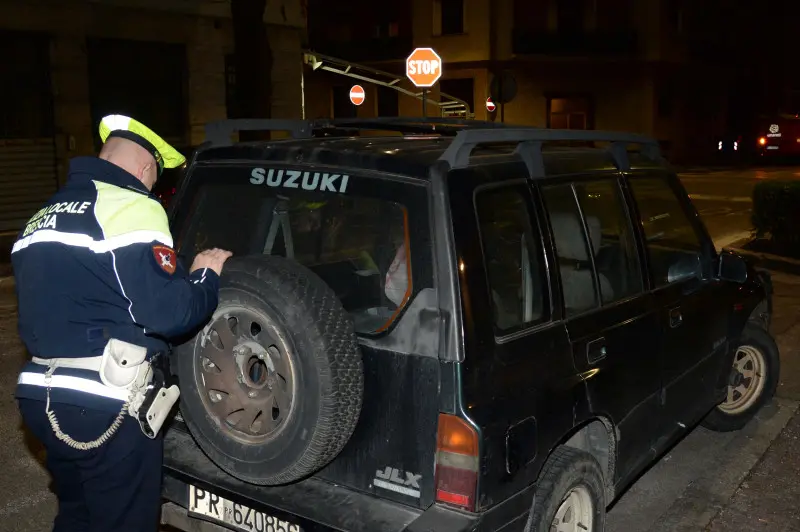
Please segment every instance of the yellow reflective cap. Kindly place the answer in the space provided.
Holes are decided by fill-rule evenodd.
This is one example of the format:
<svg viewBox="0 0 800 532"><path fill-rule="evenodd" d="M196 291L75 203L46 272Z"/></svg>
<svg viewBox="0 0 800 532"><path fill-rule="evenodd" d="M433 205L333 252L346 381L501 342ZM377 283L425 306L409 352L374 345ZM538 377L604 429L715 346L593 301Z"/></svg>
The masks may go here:
<svg viewBox="0 0 800 532"><path fill-rule="evenodd" d="M101 121L99 127L100 138L104 144L114 131L121 137L133 140L152 153L156 160L159 168L175 168L185 163L185 157L145 125L129 117L116 114L104 117ZM130 138L131 133L143 140L147 143L138 142L137 138Z"/></svg>

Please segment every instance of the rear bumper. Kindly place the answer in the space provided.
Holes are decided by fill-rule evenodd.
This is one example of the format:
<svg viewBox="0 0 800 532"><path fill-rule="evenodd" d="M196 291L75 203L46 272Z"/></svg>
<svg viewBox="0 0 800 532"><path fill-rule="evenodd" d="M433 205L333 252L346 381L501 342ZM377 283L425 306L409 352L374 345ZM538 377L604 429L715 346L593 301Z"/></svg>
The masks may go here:
<svg viewBox="0 0 800 532"><path fill-rule="evenodd" d="M220 496L301 526L304 532L339 531L344 532L465 532L498 531L509 532L523 529L525 515L531 499L529 489L483 514L465 514L436 504L423 511L381 499L313 478L295 484L278 487L264 487L241 482L221 470L204 455L189 434L174 426L165 435L164 476L163 496L167 503L164 513L165 523L188 531L225 530L187 516L189 483Z"/></svg>

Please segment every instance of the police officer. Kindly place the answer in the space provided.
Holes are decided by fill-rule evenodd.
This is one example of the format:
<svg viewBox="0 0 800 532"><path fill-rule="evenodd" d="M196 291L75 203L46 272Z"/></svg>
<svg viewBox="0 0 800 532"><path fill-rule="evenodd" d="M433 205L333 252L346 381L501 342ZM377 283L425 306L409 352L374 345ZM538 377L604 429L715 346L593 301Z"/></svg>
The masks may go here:
<svg viewBox="0 0 800 532"><path fill-rule="evenodd" d="M186 159L143 124L122 115L110 115L101 120L100 135L104 145L98 157L77 157L71 160L68 182L29 220L12 249L12 259L18 300L20 336L32 357L19 374L16 396L24 422L47 449L47 466L53 478L60 504L53 531L123 532L156 531L161 501L162 440L158 427L177 398L177 387L158 386L156 360L164 360L170 338L193 332L209 318L218 304L219 275L230 253L216 248L198 253L188 273L178 264L164 208L150 192L163 169L179 167Z"/></svg>

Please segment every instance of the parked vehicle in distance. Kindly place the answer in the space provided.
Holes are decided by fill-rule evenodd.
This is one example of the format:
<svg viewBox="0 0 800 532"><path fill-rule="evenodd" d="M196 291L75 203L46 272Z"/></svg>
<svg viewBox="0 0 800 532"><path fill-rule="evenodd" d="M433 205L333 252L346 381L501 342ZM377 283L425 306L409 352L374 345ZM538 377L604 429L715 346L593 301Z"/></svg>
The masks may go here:
<svg viewBox="0 0 800 532"><path fill-rule="evenodd" d="M741 429L775 393L780 371L778 349L769 331L772 307L771 278L732 253L718 253L688 196L652 139L625 133L502 127L475 121L394 118L342 121L225 121L207 126L208 141L193 153L169 211L178 257L188 265L199 250L217 245L234 251L221 277L220 306L209 323L175 350L172 362L181 387L180 411L165 435L164 521L188 531L201 519L233 530L290 532L335 531L602 531L607 506L661 453L699 422L716 431ZM230 132L243 128L290 131L292 139L232 144ZM396 132L397 136L336 136L342 129Z"/></svg>
<svg viewBox="0 0 800 532"><path fill-rule="evenodd" d="M781 113L763 117L758 121L757 140L759 157L765 161L775 160L797 162L800 158L800 115L794 114Z"/></svg>

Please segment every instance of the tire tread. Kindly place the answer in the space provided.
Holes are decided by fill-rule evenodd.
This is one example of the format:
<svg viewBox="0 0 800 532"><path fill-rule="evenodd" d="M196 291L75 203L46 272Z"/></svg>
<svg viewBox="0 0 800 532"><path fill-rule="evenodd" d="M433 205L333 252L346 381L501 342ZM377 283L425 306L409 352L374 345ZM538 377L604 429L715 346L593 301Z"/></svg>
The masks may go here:
<svg viewBox="0 0 800 532"><path fill-rule="evenodd" d="M240 279L242 275L255 279L284 300L296 302L294 312L311 331L307 334L314 344L315 363L321 391L319 416L306 449L299 458L278 473L265 477L248 479L259 484L284 484L296 481L318 471L338 455L351 436L358 421L361 408L364 384L363 363L352 320L331 288L310 270L296 262L281 257L261 256L230 261L225 273L232 279ZM241 478L241 471L234 472L220 462L220 467Z"/></svg>
<svg viewBox="0 0 800 532"><path fill-rule="evenodd" d="M594 486L600 491L595 495L599 498L595 503L600 505L596 510L595 520L596 524L595 530L603 530L605 517L605 492L602 474L602 469L594 457L585 451L562 445L553 450L544 465L538 479L529 517L525 527L525 532L539 532L550 529L549 523L545 524L542 519L546 517L554 496L558 494L559 484L564 476L568 474L570 469L578 469L583 476L590 477L596 476L600 486Z"/></svg>
<svg viewBox="0 0 800 532"><path fill-rule="evenodd" d="M780 380L780 356L778 347L773 337L764 329L758 325L749 322L743 330L741 336L742 342L737 338L737 346L745 341L749 341L761 346L765 351L765 359L768 374L764 389L761 396L748 410L736 415L727 414L715 406L702 421L701 425L707 429L719 432L728 432L738 430L744 427L775 394Z"/></svg>

